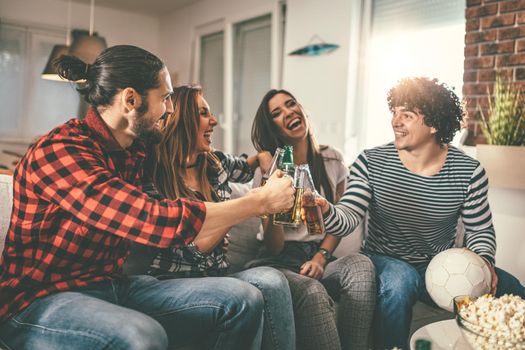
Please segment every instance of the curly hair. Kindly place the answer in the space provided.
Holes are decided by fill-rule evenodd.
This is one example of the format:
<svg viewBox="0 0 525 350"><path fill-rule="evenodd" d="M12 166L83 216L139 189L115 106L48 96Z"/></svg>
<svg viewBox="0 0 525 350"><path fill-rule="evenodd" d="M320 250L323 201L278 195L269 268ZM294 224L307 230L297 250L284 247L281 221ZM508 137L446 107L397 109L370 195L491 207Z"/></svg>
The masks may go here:
<svg viewBox="0 0 525 350"><path fill-rule="evenodd" d="M456 132L460 129L465 113L462 103L452 89L443 83L439 83L437 79L431 79L424 77L402 78L398 84L389 90L387 97L389 109L393 114L395 107L402 106L410 110L415 111L423 115L425 125L435 128L437 132L435 136L438 143L442 145L447 144L451 142Z"/></svg>

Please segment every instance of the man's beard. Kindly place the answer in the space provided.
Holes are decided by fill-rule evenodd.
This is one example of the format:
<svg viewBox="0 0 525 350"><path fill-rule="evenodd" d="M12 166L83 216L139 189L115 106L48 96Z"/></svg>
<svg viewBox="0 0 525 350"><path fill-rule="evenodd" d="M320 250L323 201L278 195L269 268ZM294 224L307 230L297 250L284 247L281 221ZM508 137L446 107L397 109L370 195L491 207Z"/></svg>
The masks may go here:
<svg viewBox="0 0 525 350"><path fill-rule="evenodd" d="M138 136L136 137L148 144L158 144L162 139L162 132L154 125L148 125L148 122L144 116L148 110L148 105L147 100L144 99L144 102L137 110L138 115L135 122L133 129L134 133Z"/></svg>

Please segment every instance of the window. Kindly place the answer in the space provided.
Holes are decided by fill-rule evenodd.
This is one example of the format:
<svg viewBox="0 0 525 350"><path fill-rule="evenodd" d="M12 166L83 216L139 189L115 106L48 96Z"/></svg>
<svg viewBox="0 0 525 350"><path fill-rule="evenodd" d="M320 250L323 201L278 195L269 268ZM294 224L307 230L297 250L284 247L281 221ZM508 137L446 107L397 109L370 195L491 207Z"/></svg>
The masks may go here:
<svg viewBox="0 0 525 350"><path fill-rule="evenodd" d="M360 143L362 147L367 148L386 143L393 139L390 123L390 113L387 106L386 97L388 91L401 77L420 76L436 78L454 88L460 99L463 79L463 66L465 22L464 16L465 2L454 0L379 0L372 3L372 27L367 49L365 85L364 114L364 139Z"/></svg>
<svg viewBox="0 0 525 350"><path fill-rule="evenodd" d="M252 153L253 147L251 140L251 129L255 113L263 96L271 88L271 14L235 24L234 35L234 43L233 96L234 100L233 133L236 137L233 142L235 154L246 153Z"/></svg>
<svg viewBox="0 0 525 350"><path fill-rule="evenodd" d="M200 25L195 28L195 63L192 73L203 87L204 94L214 114L218 117L219 126L214 133L214 147L233 154L252 153L251 128L256 111L263 96L269 89L280 85L282 45L284 27L281 25L284 7L280 6L263 11L259 9Z"/></svg>
<svg viewBox="0 0 525 350"><path fill-rule="evenodd" d="M202 85L206 100L210 106L212 112L218 119L218 127L214 128L213 143L214 148L222 150L224 147L223 135L224 121L224 109L223 105L224 99L224 56L223 52L224 42L224 31L214 33L202 36L200 40L200 71L199 69L200 84Z"/></svg>
<svg viewBox="0 0 525 350"><path fill-rule="evenodd" d="M0 87L0 104L2 108L0 115L0 142L23 142L28 143L36 137L49 131L55 126L77 115L79 105L79 97L73 84L65 82L58 82L41 79L40 75L55 44L62 43L65 37L64 33L57 31L31 28L2 23L0 27Z"/></svg>

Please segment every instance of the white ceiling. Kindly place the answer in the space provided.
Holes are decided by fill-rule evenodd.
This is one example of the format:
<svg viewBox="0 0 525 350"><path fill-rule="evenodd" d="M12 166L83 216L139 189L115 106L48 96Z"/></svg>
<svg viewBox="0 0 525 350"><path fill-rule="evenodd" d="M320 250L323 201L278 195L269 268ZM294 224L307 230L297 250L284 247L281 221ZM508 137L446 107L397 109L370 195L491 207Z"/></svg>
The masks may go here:
<svg viewBox="0 0 525 350"><path fill-rule="evenodd" d="M148 15L159 16L196 2L202 0L95 0L95 7L105 7L122 10ZM82 3L89 5L91 0L72 0L73 2Z"/></svg>

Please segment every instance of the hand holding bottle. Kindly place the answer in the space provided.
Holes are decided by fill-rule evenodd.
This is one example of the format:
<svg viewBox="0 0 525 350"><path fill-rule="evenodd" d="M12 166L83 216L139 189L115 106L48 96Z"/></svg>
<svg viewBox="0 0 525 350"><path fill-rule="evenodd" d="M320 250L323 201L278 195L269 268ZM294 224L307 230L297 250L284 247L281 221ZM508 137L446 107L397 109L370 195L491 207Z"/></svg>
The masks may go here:
<svg viewBox="0 0 525 350"><path fill-rule="evenodd" d="M295 197L295 190L291 176L285 176L284 172L278 170L273 173L264 186L250 193L255 193L261 195L262 199L262 206L260 214L268 213L272 214L281 212L290 209L294 203Z"/></svg>

